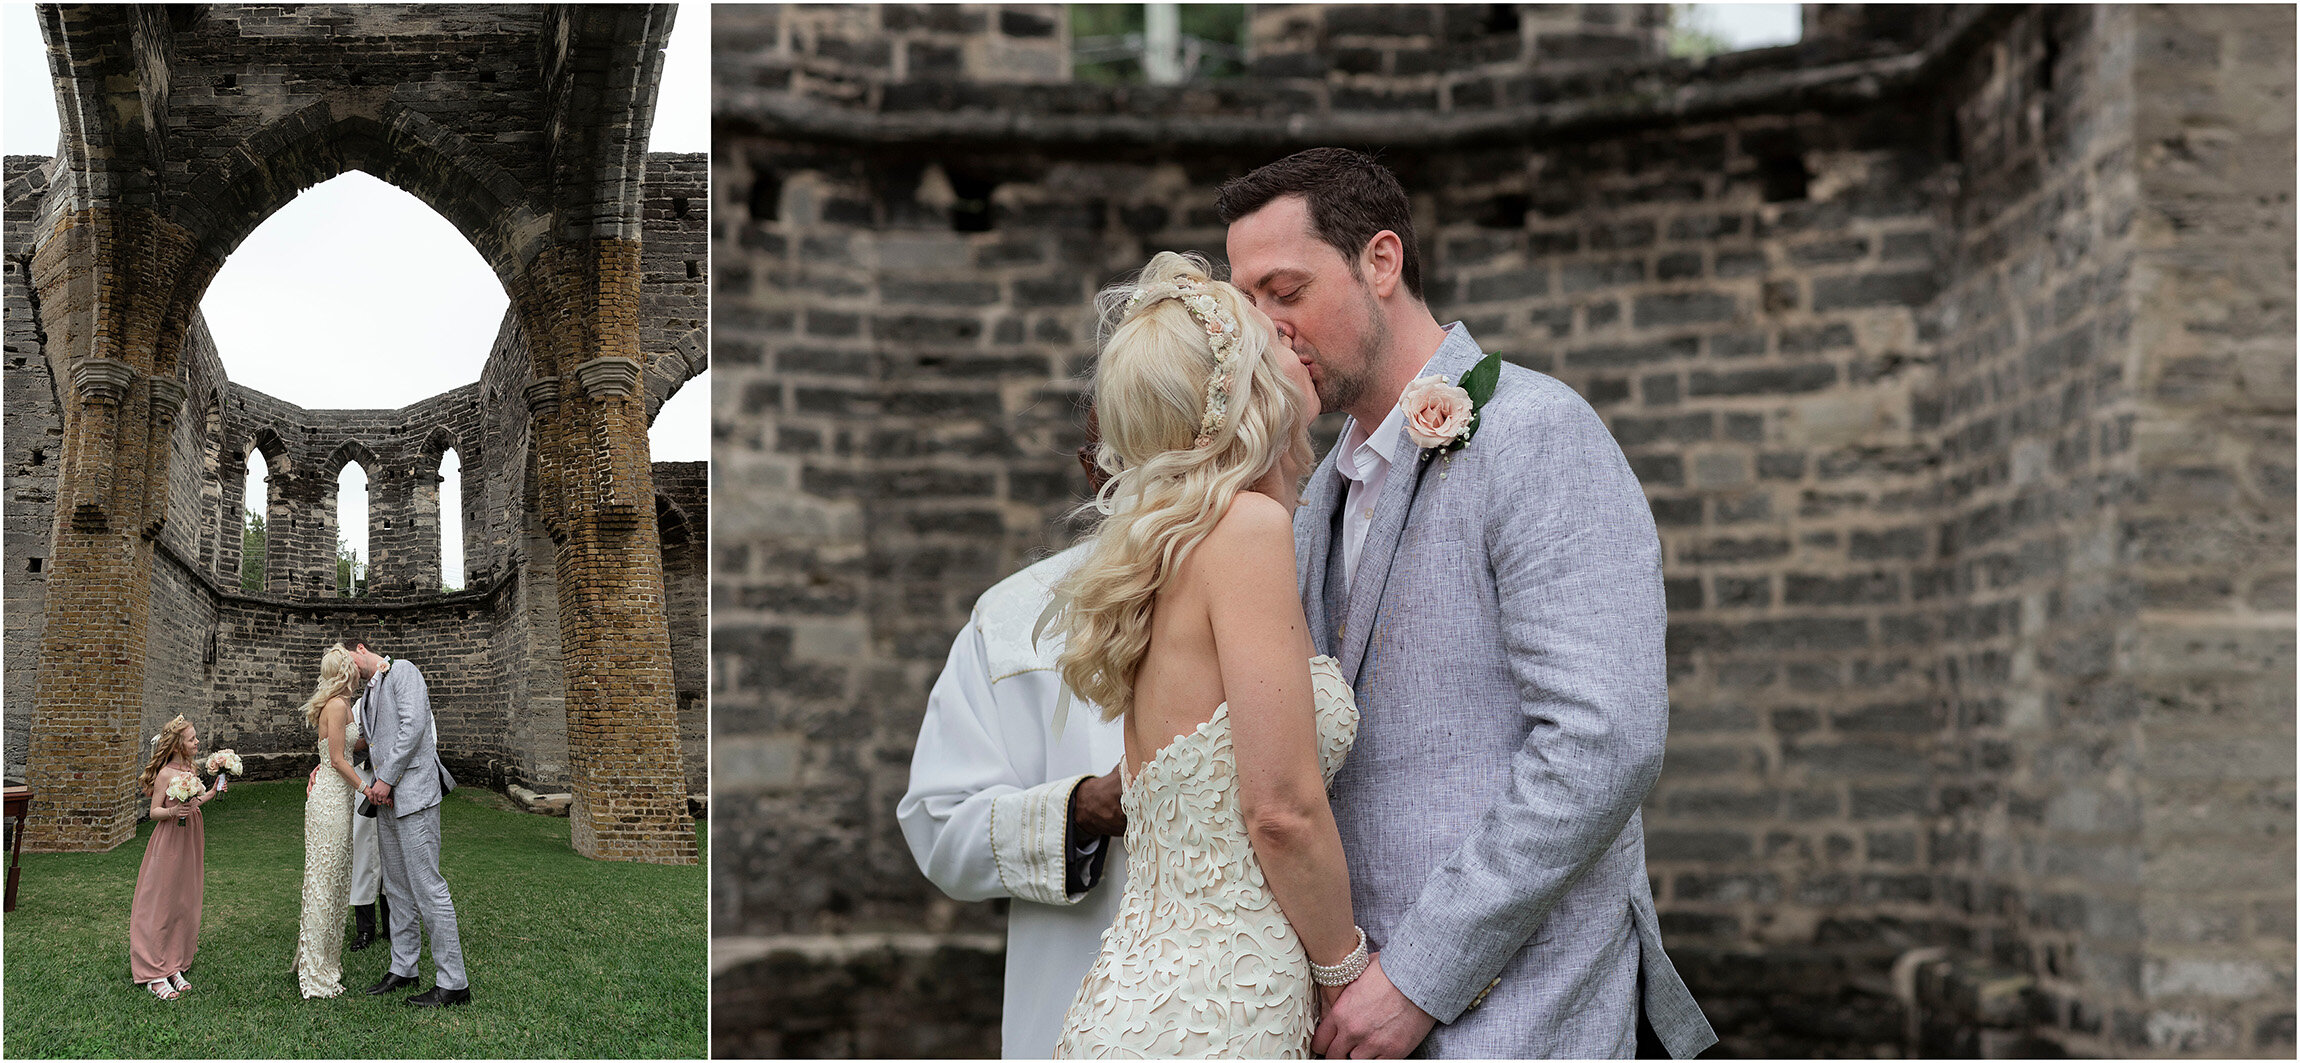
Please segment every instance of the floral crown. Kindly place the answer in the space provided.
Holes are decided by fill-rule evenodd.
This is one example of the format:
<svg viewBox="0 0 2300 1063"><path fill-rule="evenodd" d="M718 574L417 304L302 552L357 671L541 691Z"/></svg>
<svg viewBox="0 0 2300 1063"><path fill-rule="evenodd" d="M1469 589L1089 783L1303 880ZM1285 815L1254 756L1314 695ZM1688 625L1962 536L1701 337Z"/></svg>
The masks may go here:
<svg viewBox="0 0 2300 1063"><path fill-rule="evenodd" d="M1236 319L1200 280L1180 275L1171 281L1172 289L1141 287L1128 300L1124 309L1129 317L1145 306L1167 298L1177 299L1206 332L1214 358L1214 366L1206 386L1206 407L1193 448L1201 448L1210 444L1223 425L1231 399L1232 379L1241 331Z"/></svg>

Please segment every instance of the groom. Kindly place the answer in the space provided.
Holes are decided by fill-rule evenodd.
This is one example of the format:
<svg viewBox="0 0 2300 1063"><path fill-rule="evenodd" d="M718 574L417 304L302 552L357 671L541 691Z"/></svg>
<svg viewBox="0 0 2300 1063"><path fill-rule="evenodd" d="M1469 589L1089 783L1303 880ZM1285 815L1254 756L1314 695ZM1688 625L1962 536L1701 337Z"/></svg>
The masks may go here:
<svg viewBox="0 0 2300 1063"><path fill-rule="evenodd" d="M350 652L366 683L359 726L369 741L374 780L363 793L375 806L392 952L389 974L365 993L380 995L420 983L417 973L424 932L428 932L437 976L432 989L406 998L410 1005L429 1007L466 1004L471 1000L450 892L439 870L441 798L454 784L437 758L436 737L424 678L411 662L383 657L370 650L362 637L345 637L340 644Z"/></svg>
<svg viewBox="0 0 2300 1063"><path fill-rule="evenodd" d="M1444 457L1415 444L1398 401L1410 381L1438 373L1454 384L1485 355L1460 323L1440 327L1426 305L1407 199L1393 175L1362 153L1330 148L1300 152L1224 185L1218 197L1233 278L1287 335L1309 370L1323 409L1350 414L1341 439L1311 477L1295 519L1300 588L1317 650L1335 656L1357 693L1362 728L1331 793L1348 860L1355 913L1378 955L1321 1020L1312 1048L1332 1058L1400 1057L1417 1048L1438 1057L1631 1057L1647 1027L1671 1056L1691 1057L1716 1039L1661 946L1645 863L1640 805L1661 767L1667 720L1660 549L1647 501L1613 438L1585 401L1554 378L1506 364L1468 445Z"/></svg>

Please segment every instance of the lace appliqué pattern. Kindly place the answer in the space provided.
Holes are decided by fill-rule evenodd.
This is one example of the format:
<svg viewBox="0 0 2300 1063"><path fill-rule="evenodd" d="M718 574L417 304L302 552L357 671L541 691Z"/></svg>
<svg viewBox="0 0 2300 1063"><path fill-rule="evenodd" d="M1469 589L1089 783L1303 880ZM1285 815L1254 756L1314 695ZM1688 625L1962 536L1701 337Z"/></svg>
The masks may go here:
<svg viewBox="0 0 2300 1063"><path fill-rule="evenodd" d="M1166 1057L1307 1058L1316 1022L1316 995L1305 951L1270 891L1248 835L1238 801L1235 757L1226 702L1199 729L1170 741L1126 785L1120 802L1127 816L1128 883L1113 925L1103 936L1101 952L1066 1016L1057 1058ZM1322 773L1329 785L1356 738L1358 717L1353 695L1333 658L1320 656L1310 662Z"/></svg>
<svg viewBox="0 0 2300 1063"><path fill-rule="evenodd" d="M304 838L306 855L297 948L292 964L303 998L334 997L341 994L341 955L350 887L353 790L331 763L326 736L316 742L320 763L319 774L307 797ZM342 740L347 750L359 737L357 718L348 723Z"/></svg>

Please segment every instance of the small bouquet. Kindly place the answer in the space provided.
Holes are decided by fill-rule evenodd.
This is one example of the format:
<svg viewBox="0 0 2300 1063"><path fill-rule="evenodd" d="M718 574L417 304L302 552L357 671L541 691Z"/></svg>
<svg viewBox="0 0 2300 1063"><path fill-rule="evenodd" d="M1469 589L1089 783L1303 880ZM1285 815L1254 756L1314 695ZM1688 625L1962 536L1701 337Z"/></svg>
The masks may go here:
<svg viewBox="0 0 2300 1063"><path fill-rule="evenodd" d="M195 773L185 772L178 775L167 787L166 794L181 803L189 803L207 790Z"/></svg>
<svg viewBox="0 0 2300 1063"><path fill-rule="evenodd" d="M230 748L211 753L205 760L205 768L211 774L244 774L241 758Z"/></svg>

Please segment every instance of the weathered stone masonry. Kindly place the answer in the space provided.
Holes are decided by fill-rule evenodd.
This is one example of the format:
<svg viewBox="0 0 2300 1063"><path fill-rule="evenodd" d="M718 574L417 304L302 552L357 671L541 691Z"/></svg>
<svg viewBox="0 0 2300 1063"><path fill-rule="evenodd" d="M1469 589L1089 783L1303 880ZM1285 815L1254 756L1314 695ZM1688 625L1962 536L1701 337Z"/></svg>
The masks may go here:
<svg viewBox="0 0 2300 1063"><path fill-rule="evenodd" d="M887 1055L995 1051L995 1015L948 985L985 981L999 906L953 904L918 877L892 821L926 692L975 593L1065 541L1093 290L1162 249L1223 250L1212 191L1225 178L1311 143L1378 147L1413 195L1434 309L1511 358L1575 386L1605 417L1649 492L1666 549L1673 727L1665 771L1645 810L1652 871L1671 951L1735 1054L2290 1054L2293 1022L2292 23L2289 9L2214 7L1808 8L1805 43L1691 64L1658 59L1658 11L1608 5L1256 6L1248 78L1167 88L1067 84L1065 16L1047 4L726 9L716 15L720 526L715 548L716 934L739 955L714 980L721 1051Z"/></svg>
<svg viewBox="0 0 2300 1063"><path fill-rule="evenodd" d="M662 400L706 365L700 158L643 154L672 7L292 6L42 7L39 12L68 132L57 159L9 161L9 734L37 791L29 843L46 848L109 848L134 830L136 749L154 721L185 707L215 714L210 732L260 754L307 748L287 717L307 690L318 647L353 622L428 669L452 766L489 781L572 788L577 849L602 858L693 861L686 795L703 787L680 736L701 726L700 646L674 647L645 429ZM356 167L413 193L457 226L501 278L514 306L478 382L400 411L302 411L228 383L195 312L207 282L240 239L301 189ZM347 460L371 473L375 577L365 600L333 599L333 478ZM263 594L236 592L240 479L250 447L270 463L271 539ZM464 461L468 591L438 596L437 456L452 446ZM43 542L36 511L53 515Z"/></svg>

